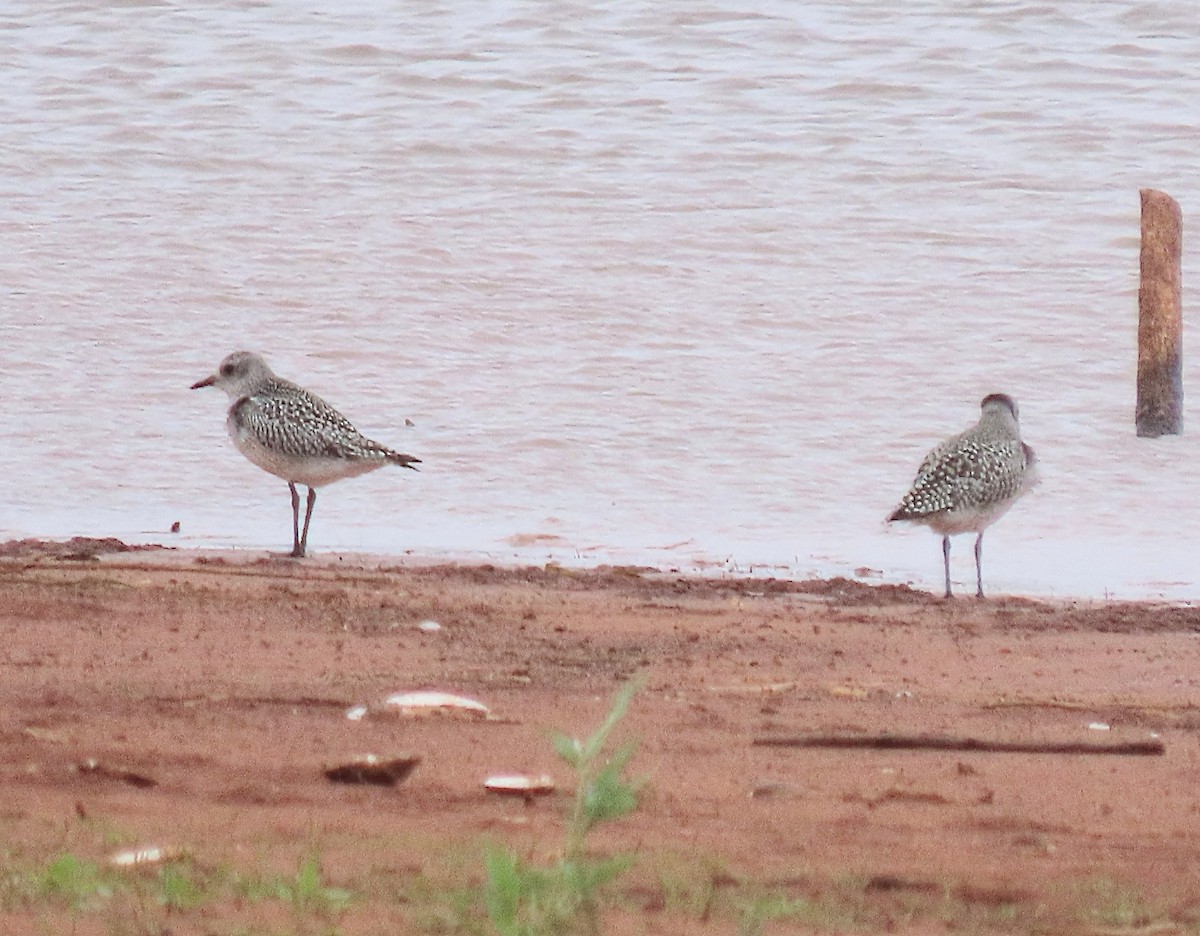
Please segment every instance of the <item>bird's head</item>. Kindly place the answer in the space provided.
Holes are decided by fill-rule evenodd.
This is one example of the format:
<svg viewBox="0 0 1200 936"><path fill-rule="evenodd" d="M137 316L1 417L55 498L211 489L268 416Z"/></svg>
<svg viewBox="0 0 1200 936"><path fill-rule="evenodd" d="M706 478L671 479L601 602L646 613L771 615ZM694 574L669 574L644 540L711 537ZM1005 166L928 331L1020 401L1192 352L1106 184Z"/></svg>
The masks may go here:
<svg viewBox="0 0 1200 936"><path fill-rule="evenodd" d="M230 397L236 399L250 394L258 385L275 376L262 357L252 352L240 351L228 355L221 363L215 373L193 384L191 389L198 389L211 386L224 390Z"/></svg>

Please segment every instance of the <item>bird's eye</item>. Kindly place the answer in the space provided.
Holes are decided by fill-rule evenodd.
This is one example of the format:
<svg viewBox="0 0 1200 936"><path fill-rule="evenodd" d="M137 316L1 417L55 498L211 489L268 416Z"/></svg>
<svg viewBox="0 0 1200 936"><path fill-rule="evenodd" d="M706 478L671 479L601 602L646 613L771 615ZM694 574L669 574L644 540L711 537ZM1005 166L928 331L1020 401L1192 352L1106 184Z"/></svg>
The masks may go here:
<svg viewBox="0 0 1200 936"><path fill-rule="evenodd" d="M221 375L227 377L232 375L235 369L233 365L229 363L221 364L219 371Z"/></svg>

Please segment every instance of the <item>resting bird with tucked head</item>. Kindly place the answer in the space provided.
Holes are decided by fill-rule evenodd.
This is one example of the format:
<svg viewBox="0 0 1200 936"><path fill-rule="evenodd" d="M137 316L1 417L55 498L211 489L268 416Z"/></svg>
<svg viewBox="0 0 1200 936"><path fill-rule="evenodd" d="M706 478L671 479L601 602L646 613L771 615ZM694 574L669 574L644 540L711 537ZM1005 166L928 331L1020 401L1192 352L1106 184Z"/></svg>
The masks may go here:
<svg viewBox="0 0 1200 936"><path fill-rule="evenodd" d="M945 441L931 451L921 465L910 489L887 520L923 523L942 536L945 574L945 597L952 597L950 573L950 536L966 532L976 532L975 552L978 598L984 597L981 568L982 539L985 529L997 520L1036 483L1036 457L1032 449L1021 440L1017 403L1007 394L990 394L981 401L981 417L975 426Z"/></svg>
<svg viewBox="0 0 1200 936"><path fill-rule="evenodd" d="M255 465L287 481L292 499L294 540L291 556L299 558L306 556L308 533L318 486L366 473L388 464L415 469L420 459L396 451L362 436L342 414L316 395L274 374L260 355L245 351L232 353L222 361L216 373L192 385L192 390L212 386L224 390L233 401L227 415L227 428L236 447ZM307 505L302 531L299 522L299 496L295 484L308 486Z"/></svg>

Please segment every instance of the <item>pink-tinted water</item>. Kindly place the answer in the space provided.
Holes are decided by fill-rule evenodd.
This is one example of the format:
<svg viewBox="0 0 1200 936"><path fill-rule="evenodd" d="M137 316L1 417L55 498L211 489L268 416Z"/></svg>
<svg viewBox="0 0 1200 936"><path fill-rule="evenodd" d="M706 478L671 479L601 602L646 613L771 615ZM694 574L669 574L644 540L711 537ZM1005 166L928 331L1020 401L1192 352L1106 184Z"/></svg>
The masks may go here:
<svg viewBox="0 0 1200 936"><path fill-rule="evenodd" d="M12 2L0 8L0 413L0 536L100 534L200 546L286 547L291 536L287 488L235 453L224 434L224 398L187 390L229 351L247 347L343 409L367 434L424 458L423 473L382 471L324 489L313 524L313 548L560 562L646 562L667 568L757 570L776 575L855 574L938 587L941 552L927 530L888 529L883 522L930 445L974 421L981 395L1003 389L1020 400L1025 435L1041 456L1043 484L988 533L984 572L993 592L1200 598L1197 436L1138 441L1132 427L1139 187L1164 188L1189 210L1196 193L1200 24L1190 0L1121 4L691 2L208 4ZM955 579L972 581L969 538L956 544ZM1189 243L1184 284L1197 278Z"/></svg>

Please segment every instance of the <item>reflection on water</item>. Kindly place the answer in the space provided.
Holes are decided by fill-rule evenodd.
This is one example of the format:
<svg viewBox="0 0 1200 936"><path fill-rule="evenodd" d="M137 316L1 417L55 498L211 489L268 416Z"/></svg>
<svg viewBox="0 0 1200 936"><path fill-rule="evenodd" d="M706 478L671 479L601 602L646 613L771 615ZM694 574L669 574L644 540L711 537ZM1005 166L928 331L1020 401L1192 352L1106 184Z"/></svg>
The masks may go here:
<svg viewBox="0 0 1200 936"><path fill-rule="evenodd" d="M992 592L1196 598L1200 516L1194 492L1195 439L1136 440L1132 424L1139 187L1163 187L1188 207L1197 176L1193 92L1200 77L1200 24L1186 1L1139 4L738 4L705 1L691 5L568 2L536 10L493 4L262 5L235 1L211 8L16 2L0 12L4 218L0 219L0 397L5 407L0 536L98 534L157 540L179 519L182 545L286 548L290 534L286 486L245 463L224 438L222 403L186 389L237 347L262 351L277 371L328 397L370 435L423 458L422 474L381 472L325 489L311 538L315 548L805 574L877 570L883 579L939 583L940 548L927 530L889 530L883 522L931 443L974 422L982 395L1002 389L1019 399L1025 435L1040 454L1043 483L988 534L987 579ZM956 547L955 579L971 582L970 547Z"/></svg>

